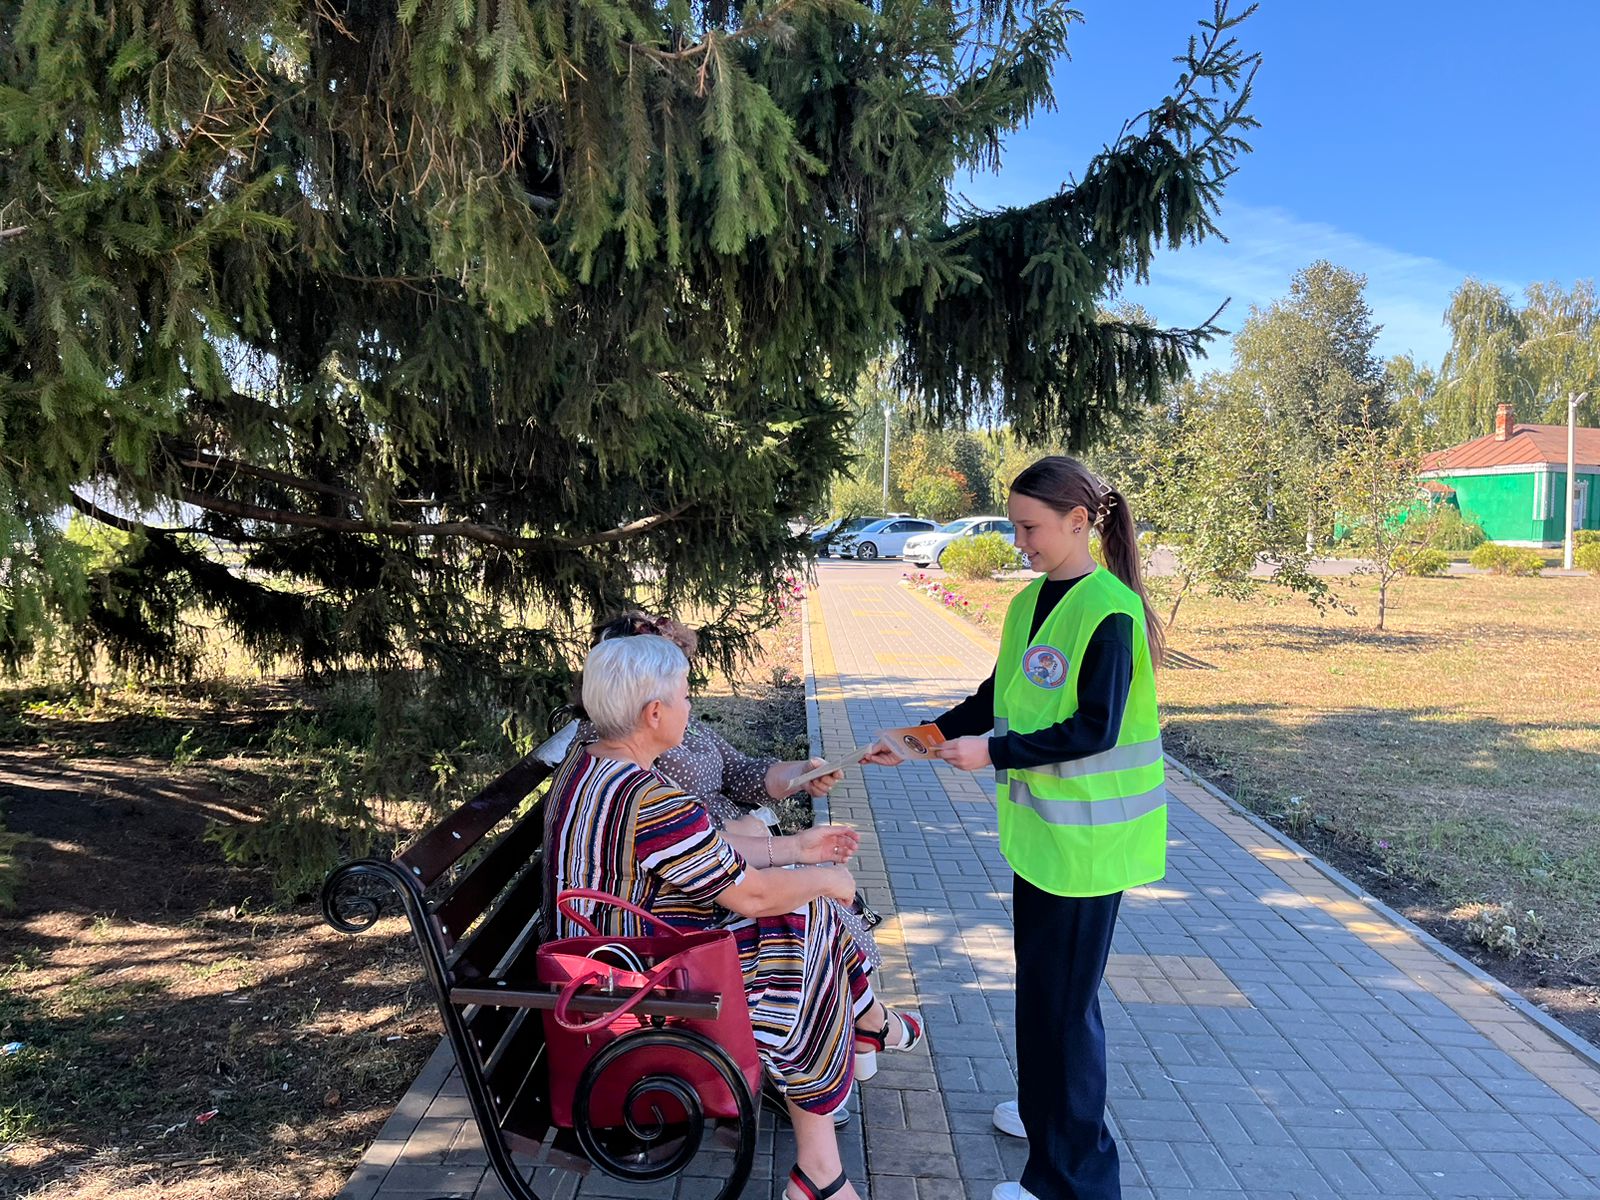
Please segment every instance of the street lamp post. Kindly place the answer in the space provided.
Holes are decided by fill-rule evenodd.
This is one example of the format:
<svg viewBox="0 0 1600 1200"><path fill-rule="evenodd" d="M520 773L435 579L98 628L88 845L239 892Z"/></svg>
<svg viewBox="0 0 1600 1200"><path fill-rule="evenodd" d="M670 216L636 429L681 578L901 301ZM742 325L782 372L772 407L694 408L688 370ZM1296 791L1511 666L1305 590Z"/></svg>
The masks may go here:
<svg viewBox="0 0 1600 1200"><path fill-rule="evenodd" d="M886 397L883 408L884 426L883 472L882 483L882 512L887 513L889 509L890 449L890 434L891 410L889 402Z"/></svg>
<svg viewBox="0 0 1600 1200"><path fill-rule="evenodd" d="M1576 415L1578 407L1587 397L1587 393L1569 394L1569 412L1567 449L1566 494L1563 569L1572 570L1574 563L1574 528L1575 478L1575 441Z"/></svg>

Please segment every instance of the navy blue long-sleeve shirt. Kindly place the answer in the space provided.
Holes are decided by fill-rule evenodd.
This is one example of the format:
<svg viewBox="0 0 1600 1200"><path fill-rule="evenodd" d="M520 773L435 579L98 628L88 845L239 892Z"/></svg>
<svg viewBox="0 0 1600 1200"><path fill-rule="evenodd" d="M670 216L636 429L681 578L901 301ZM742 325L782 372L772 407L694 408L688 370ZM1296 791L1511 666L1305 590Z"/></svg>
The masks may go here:
<svg viewBox="0 0 1600 1200"><path fill-rule="evenodd" d="M1133 665L1133 625L1129 615L1116 612L1105 617L1089 637L1078 676L1078 710L1066 720L1028 734L1014 731L989 738L990 758L997 769L1025 768L1077 759L1108 750L1116 745L1131 684ZM984 733L994 728L994 671L974 694L933 721L947 739ZM1084 576L1060 581L1046 580L1037 599L1029 633L1030 641L1066 593Z"/></svg>

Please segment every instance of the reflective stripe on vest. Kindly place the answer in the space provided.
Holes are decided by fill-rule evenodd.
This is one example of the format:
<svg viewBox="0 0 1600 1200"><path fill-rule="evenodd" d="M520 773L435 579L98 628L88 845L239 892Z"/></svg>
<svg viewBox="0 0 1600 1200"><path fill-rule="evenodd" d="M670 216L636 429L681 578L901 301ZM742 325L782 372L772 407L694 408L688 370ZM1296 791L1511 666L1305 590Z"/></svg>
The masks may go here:
<svg viewBox="0 0 1600 1200"><path fill-rule="evenodd" d="M1057 826L1108 826L1131 821L1160 810L1167 805L1167 794L1164 785L1138 795L1093 801L1048 799L1036 796L1022 778L1012 775L1008 779L1009 801L1030 809L1049 824Z"/></svg>
<svg viewBox="0 0 1600 1200"><path fill-rule="evenodd" d="M1060 778L1073 778L1113 771L1129 770L1150 766L1163 761L1164 753L1160 736L1146 741L1117 745L1106 751L1066 762L1036 765L1025 768L1033 773ZM1002 736L1009 731L1009 722L1004 718L997 718L995 724L995 733Z"/></svg>

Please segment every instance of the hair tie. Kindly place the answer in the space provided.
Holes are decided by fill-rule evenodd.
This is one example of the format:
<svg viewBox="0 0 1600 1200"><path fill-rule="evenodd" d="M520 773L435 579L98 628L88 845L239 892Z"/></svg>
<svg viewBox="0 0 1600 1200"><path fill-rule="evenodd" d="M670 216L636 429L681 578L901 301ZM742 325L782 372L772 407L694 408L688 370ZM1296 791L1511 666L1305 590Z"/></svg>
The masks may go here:
<svg viewBox="0 0 1600 1200"><path fill-rule="evenodd" d="M1108 517L1111 510L1116 504L1119 498L1117 493L1112 489L1103 486L1103 491L1098 504L1094 523L1097 527L1102 526Z"/></svg>

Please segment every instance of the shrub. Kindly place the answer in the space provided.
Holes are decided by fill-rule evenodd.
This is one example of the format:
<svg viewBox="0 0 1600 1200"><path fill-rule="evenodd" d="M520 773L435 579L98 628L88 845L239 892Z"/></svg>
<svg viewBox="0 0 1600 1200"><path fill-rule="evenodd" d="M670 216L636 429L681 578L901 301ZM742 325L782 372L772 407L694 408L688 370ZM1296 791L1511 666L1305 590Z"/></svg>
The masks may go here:
<svg viewBox="0 0 1600 1200"><path fill-rule="evenodd" d="M1574 531L1574 546L1579 547L1591 545L1600 545L1600 529L1583 529Z"/></svg>
<svg viewBox="0 0 1600 1200"><path fill-rule="evenodd" d="M1531 576L1537 575L1544 565L1543 557L1533 550L1491 542L1486 542L1471 553L1470 562L1473 567L1485 570L1496 575Z"/></svg>
<svg viewBox="0 0 1600 1200"><path fill-rule="evenodd" d="M988 578L997 571L1015 568L1019 563L1019 556L1014 546L999 533L985 533L973 537L959 538L949 544L941 555L940 564L945 570L961 578L974 580Z"/></svg>
<svg viewBox="0 0 1600 1200"><path fill-rule="evenodd" d="M1448 573L1450 558L1443 550L1430 547L1421 547L1403 552L1397 556L1396 563L1407 575L1419 577L1441 577Z"/></svg>
<svg viewBox="0 0 1600 1200"><path fill-rule="evenodd" d="M388 855L422 827L463 802L500 770L517 741L517 726L492 695L472 696L441 693L437 681L394 672L382 675L357 675L329 688L312 714L288 718L274 726L263 747L260 820L214 822L204 835L231 864L265 867L281 900L315 894L327 872L344 859Z"/></svg>
<svg viewBox="0 0 1600 1200"><path fill-rule="evenodd" d="M1541 942L1545 929L1543 920L1532 910L1519 911L1508 903L1482 905L1468 923L1467 932L1469 936L1489 949L1503 954L1509 958L1515 958Z"/></svg>
<svg viewBox="0 0 1600 1200"><path fill-rule="evenodd" d="M1577 547L1574 552L1574 566L1595 575L1600 575L1600 541L1592 541Z"/></svg>
<svg viewBox="0 0 1600 1200"><path fill-rule="evenodd" d="M833 483L831 492L830 515L837 518L877 512L884 507L880 482L872 479L856 479L840 478Z"/></svg>
<svg viewBox="0 0 1600 1200"><path fill-rule="evenodd" d="M1429 519L1428 545L1445 551L1458 552L1473 551L1488 540L1480 525L1464 519L1456 508L1447 505L1437 509Z"/></svg>

